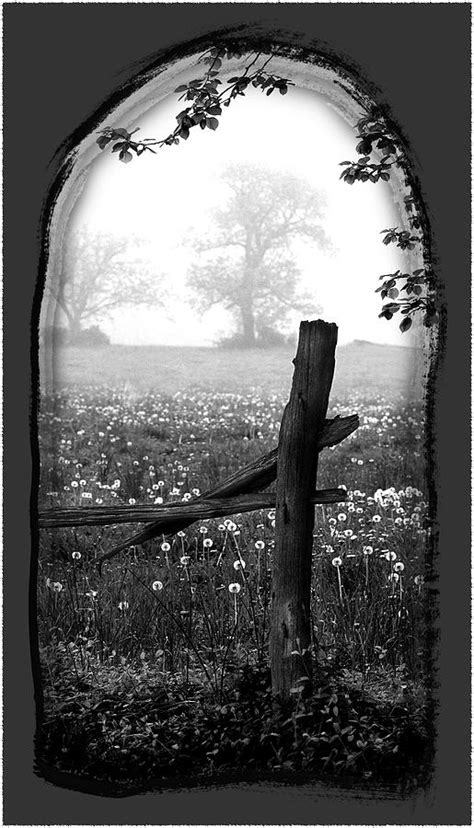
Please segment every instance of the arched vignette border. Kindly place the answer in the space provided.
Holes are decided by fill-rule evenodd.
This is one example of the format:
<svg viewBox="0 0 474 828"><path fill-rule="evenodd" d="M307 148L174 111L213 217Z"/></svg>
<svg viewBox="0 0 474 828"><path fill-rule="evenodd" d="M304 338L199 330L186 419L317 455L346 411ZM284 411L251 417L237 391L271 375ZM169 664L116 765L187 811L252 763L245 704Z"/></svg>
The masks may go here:
<svg viewBox="0 0 474 828"><path fill-rule="evenodd" d="M58 200L74 169L80 144L98 130L117 107L152 80L165 68L186 58L196 57L215 44L233 46L247 53L257 51L268 53L277 51L279 57L306 63L314 68L327 69L341 79L337 82L364 110L377 105L389 128L397 138L399 146L407 160L403 173L415 199L415 205L422 224L423 258L435 267L430 224L422 193L416 162L405 137L393 118L381 90L361 75L361 70L346 57L338 57L328 46L303 47L295 43L295 34L282 31L269 36L240 26L214 32L146 58L138 64L136 76L113 92L106 102L87 119L58 149L50 165L60 167L44 204L41 222L41 249L32 315L31 367L32 371L31 442L33 469L30 505L30 521L32 540L29 599L30 611L30 645L35 692L36 716L36 748L44 703L40 673L37 614L38 522L37 496L39 480L39 452L37 428L39 401L39 322L49 254L49 240L53 216ZM446 310L440 301L440 322L437 342L433 343L429 370L427 396L427 430L425 444L431 521L434 528L436 515L435 459L428 447L434 443L433 419L435 382L446 331ZM147 786L142 790L118 791L116 786L92 783L45 766L38 758L36 750L36 773L49 781L69 789L108 796L124 796L156 790ZM433 682L435 667L435 647L437 639L434 629L435 608L432 594L426 605L427 630L426 657L429 677ZM218 787L229 783L268 781L265 776L219 777ZM436 532L433 533L428 556L428 583L435 578L434 559ZM280 780L294 784L314 781L303 774L285 775ZM170 790L183 787L180 783L169 781L158 790ZM435 740L434 717L429 715L433 749ZM187 782L186 788L200 787L200 782ZM435 705L432 693L430 713L434 713ZM440 300L441 287L438 283L438 295Z"/></svg>

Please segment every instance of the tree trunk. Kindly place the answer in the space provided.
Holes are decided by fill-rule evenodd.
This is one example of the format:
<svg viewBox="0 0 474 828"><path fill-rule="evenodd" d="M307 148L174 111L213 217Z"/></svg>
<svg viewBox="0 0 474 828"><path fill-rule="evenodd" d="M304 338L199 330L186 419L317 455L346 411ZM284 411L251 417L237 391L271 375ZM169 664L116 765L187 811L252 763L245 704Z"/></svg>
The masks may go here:
<svg viewBox="0 0 474 828"><path fill-rule="evenodd" d="M255 319L251 307L246 306L241 308L243 335L243 339L245 347L255 347L256 343L255 328Z"/></svg>
<svg viewBox="0 0 474 828"><path fill-rule="evenodd" d="M308 648L311 642L310 603L314 510L311 496L316 486L318 454L318 437L323 427L334 370L338 326L320 321L301 323L291 394L282 419L279 440L276 498L276 541L273 566L270 654L273 693L283 699L288 698L292 688L311 691L311 654Z"/></svg>
<svg viewBox="0 0 474 828"><path fill-rule="evenodd" d="M77 337L82 330L80 318L74 317L76 316L71 316L68 321L69 321L68 330L70 342L74 342Z"/></svg>

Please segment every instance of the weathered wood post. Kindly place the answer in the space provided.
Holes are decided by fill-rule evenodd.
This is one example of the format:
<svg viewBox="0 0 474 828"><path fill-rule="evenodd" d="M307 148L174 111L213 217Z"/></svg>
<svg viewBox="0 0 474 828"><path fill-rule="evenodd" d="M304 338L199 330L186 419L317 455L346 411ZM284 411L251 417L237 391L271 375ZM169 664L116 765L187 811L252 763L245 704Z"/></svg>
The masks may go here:
<svg viewBox="0 0 474 828"><path fill-rule="evenodd" d="M318 436L324 423L334 371L337 336L337 325L318 320L301 322L291 394L283 415L279 437L278 464L276 494L276 536L273 567L270 649L270 659L273 693L283 699L288 698L292 687L301 687L300 681L305 679L305 690L309 691L311 674L311 655L308 649L311 639L310 612L311 570L315 504L310 500L316 488L318 457Z"/></svg>

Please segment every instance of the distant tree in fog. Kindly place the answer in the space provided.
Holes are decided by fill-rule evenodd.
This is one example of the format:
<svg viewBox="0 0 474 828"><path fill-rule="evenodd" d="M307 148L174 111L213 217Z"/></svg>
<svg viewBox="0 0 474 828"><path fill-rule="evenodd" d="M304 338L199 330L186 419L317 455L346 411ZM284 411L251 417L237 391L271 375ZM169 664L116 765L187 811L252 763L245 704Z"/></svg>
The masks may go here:
<svg viewBox="0 0 474 828"><path fill-rule="evenodd" d="M141 245L140 240L104 233L95 233L88 229L83 228L69 235L66 241L59 273L50 279L47 288L49 294L57 303L67 323L70 341L74 341L86 323L106 318L114 309L124 306L159 305L163 304L163 282L158 276L151 273L149 264L144 260L130 257L130 251Z"/></svg>
<svg viewBox="0 0 474 828"><path fill-rule="evenodd" d="M228 167L222 178L229 191L229 198L223 207L215 210L212 217L215 230L205 239L195 239L191 242L200 259L189 269L188 285L197 298L200 308L204 311L215 305L221 305L235 314L243 347L255 345L264 332L278 329L292 309L310 315L318 311L313 299L298 289L299 270L290 243L298 237L327 247L327 238L321 226L322 196L303 180L289 174L277 173L254 164L236 164Z"/></svg>

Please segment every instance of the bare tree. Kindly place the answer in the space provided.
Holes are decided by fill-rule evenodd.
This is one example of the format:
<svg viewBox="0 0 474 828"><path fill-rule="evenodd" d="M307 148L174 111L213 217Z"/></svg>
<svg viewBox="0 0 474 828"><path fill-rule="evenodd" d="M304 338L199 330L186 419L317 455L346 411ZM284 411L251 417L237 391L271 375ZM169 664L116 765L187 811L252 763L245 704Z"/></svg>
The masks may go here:
<svg viewBox="0 0 474 828"><path fill-rule="evenodd" d="M298 237L327 246L327 238L321 226L322 196L304 181L292 175L274 172L254 164L236 164L229 167L222 177L230 193L227 203L213 213L214 231L205 239L195 239L191 242L201 260L192 266L188 274L188 285L197 298L199 306L204 311L218 304L235 313L244 346L254 346L264 329L273 329L282 324L292 309L311 314L318 311L313 298L298 289L299 269L290 243Z"/></svg>
<svg viewBox="0 0 474 828"><path fill-rule="evenodd" d="M143 259L130 257L131 246L138 247L142 241L110 234L94 233L90 229L82 228L68 236L66 241L61 270L57 279L51 279L48 288L49 293L57 303L67 322L70 339L76 338L85 323L105 318L116 308L129 305L161 305L163 301L163 284L157 275L152 274L148 263Z"/></svg>

